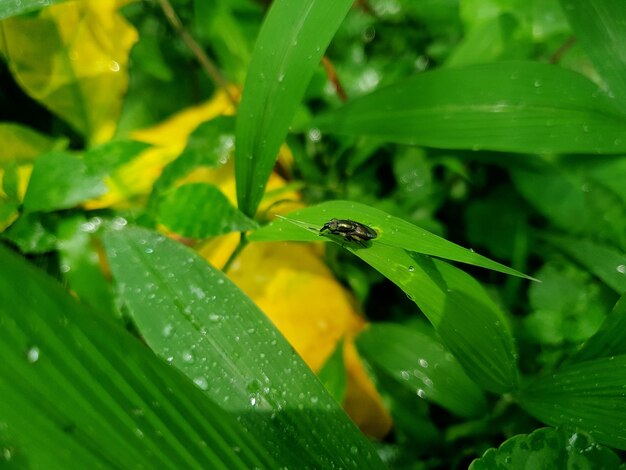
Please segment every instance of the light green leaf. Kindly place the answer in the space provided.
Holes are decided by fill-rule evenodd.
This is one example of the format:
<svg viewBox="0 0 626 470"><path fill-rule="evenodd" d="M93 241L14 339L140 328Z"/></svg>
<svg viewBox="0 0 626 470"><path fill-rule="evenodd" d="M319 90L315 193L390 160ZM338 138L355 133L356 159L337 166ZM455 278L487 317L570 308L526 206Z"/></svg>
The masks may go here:
<svg viewBox="0 0 626 470"><path fill-rule="evenodd" d="M626 355L617 355L566 366L533 382L520 394L519 404L531 414L542 421L553 426L570 425L589 433L596 441L622 450L626 449L626 398L624 392L624 384L626 384Z"/></svg>
<svg viewBox="0 0 626 470"><path fill-rule="evenodd" d="M252 433L263 437L266 449L286 466L319 468L340 467L380 468L381 464L370 444L349 419L270 321L231 281L188 248L153 232L136 228L106 233L105 244L113 275L121 298L146 342L154 351L188 376L210 397L231 413Z"/></svg>
<svg viewBox="0 0 626 470"><path fill-rule="evenodd" d="M280 147L284 140L293 117L313 73L332 38L352 4L352 0L276 0L272 4L259 34L252 56L237 119L236 134L236 161L237 196L239 208L248 216L253 216L261 199Z"/></svg>
<svg viewBox="0 0 626 470"><path fill-rule="evenodd" d="M67 0L44 0L43 2L40 0L22 0L18 1L12 0L0 0L0 20L21 14L37 10L56 3L60 3Z"/></svg>
<svg viewBox="0 0 626 470"><path fill-rule="evenodd" d="M368 361L406 387L421 398L434 402L456 414L466 417L475 417L485 413L486 407L485 399L479 388L467 376L455 358L441 344L425 334L413 329L393 324L376 323L371 325L357 337L357 345L361 353Z"/></svg>
<svg viewBox="0 0 626 470"><path fill-rule="evenodd" d="M623 3L619 0L605 0L598 2L583 0L562 0L560 2L577 39L606 83L609 89L622 104L626 103L626 55L623 49L623 45L626 41L626 31L624 27L626 23L626 11Z"/></svg>
<svg viewBox="0 0 626 470"><path fill-rule="evenodd" d="M375 91L313 121L311 125L331 134L366 135L394 142L442 148L541 153L553 152L570 153L618 153L626 151L626 140L623 135L626 124L626 116L620 108L593 83L581 75L555 66L531 62L504 62L453 69L443 69L417 75L409 79Z"/></svg>
<svg viewBox="0 0 626 470"><path fill-rule="evenodd" d="M343 354L344 348L344 342L343 337L337 344L335 349L331 355L326 361L318 374L318 377L333 398L340 404L343 402L345 396L347 380L346 371Z"/></svg>
<svg viewBox="0 0 626 470"><path fill-rule="evenodd" d="M223 469L262 467L277 468L278 464L269 457L259 442L179 373L158 359L141 343L117 325L80 305L52 279L0 245L0 264L3 268L0 278L0 354L3 360L0 372L0 414L3 424L0 434L5 459L7 451L28 463L29 468L217 468Z"/></svg>
<svg viewBox="0 0 626 470"><path fill-rule="evenodd" d="M178 187L164 193L158 208L157 220L170 230L182 236L193 238L206 238L224 234L235 231L246 231L258 227L256 223L230 204L225 195L214 185L203 183L193 183Z"/></svg>
<svg viewBox="0 0 626 470"><path fill-rule="evenodd" d="M41 154L46 153L55 149L62 149L66 143L63 139L57 140L53 139L30 128L17 123L7 122L0 122L0 142L2 142L2 147L0 150L0 167L6 163L12 161L17 162L28 161L33 159Z"/></svg>
<svg viewBox="0 0 626 470"><path fill-rule="evenodd" d="M618 456L609 449L596 444L585 433L549 428L540 428L528 435L524 434L517 435L507 440L497 449L492 448L486 451L482 457L473 461L468 470L490 470L494 469L529 470L552 470L557 468L566 469L591 470L599 469L610 470L616 470L620 468L621 462Z"/></svg>
<svg viewBox="0 0 626 470"><path fill-rule="evenodd" d="M96 197L106 193L107 188L103 180L103 175L89 168L82 157L68 152L51 152L40 157L36 160L24 200L24 209L30 211L50 211L71 208L88 199Z"/></svg>
<svg viewBox="0 0 626 470"><path fill-rule="evenodd" d="M591 240L547 234L542 237L585 267L620 295L626 293L626 254L609 246L603 245L596 243Z"/></svg>
<svg viewBox="0 0 626 470"><path fill-rule="evenodd" d="M329 201L318 205L309 207L290 213L288 219L279 219L253 233L249 238L252 241L290 240L295 241L329 241L327 237L320 237L317 231L332 218L353 220L372 227L378 232L378 236L371 244L376 245L382 244L432 256L482 267L504 273L529 279L533 278L446 240L404 220L367 205L348 201Z"/></svg>
<svg viewBox="0 0 626 470"><path fill-rule="evenodd" d="M596 334L590 338L576 354L572 358L573 361L579 362L594 359L626 354L626 293L619 300Z"/></svg>

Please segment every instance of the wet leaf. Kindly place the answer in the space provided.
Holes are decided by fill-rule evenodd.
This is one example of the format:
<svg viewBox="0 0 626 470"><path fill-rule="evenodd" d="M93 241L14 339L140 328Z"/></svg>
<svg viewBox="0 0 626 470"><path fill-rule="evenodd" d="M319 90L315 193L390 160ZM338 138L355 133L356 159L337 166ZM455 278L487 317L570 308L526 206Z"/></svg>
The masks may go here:
<svg viewBox="0 0 626 470"><path fill-rule="evenodd" d="M622 450L626 449L626 411L624 391L626 380L626 355L618 355L565 366L551 374L537 379L528 385L520 395L519 404L535 417L548 424L555 426L570 425L589 433L598 442Z"/></svg>
<svg viewBox="0 0 626 470"><path fill-rule="evenodd" d="M399 383L408 388L420 398L436 403L456 414L466 417L475 417L484 414L486 407L486 401L480 389L469 379L456 359L441 344L430 337L413 329L393 324L378 323L369 326L357 339L357 347L367 360L385 373L391 376Z"/></svg>
<svg viewBox="0 0 626 470"><path fill-rule="evenodd" d="M313 121L311 125L326 133L337 134L371 136L393 142L440 148L505 151L527 153L620 153L626 151L626 140L622 137L626 123L626 116L618 106L594 84L582 75L554 66L530 62L504 62L428 72L377 90Z"/></svg>
<svg viewBox="0 0 626 470"><path fill-rule="evenodd" d="M262 197L280 147L285 139L290 124L307 86L327 47L353 2L349 0L306 0L300 1L278 0L273 2L263 24L254 48L238 113L236 132L236 167L238 208L248 216L254 216Z"/></svg>
<svg viewBox="0 0 626 470"><path fill-rule="evenodd" d="M3 458L24 459L31 467L60 468L143 467L147 468L188 467L229 469L259 467L276 468L278 464L267 455L264 446L179 373L159 360L136 339L104 317L80 305L51 279L0 245L0 263L4 268L0 277L0 350L3 360L0 376Z"/></svg>
<svg viewBox="0 0 626 470"><path fill-rule="evenodd" d="M540 428L529 434L523 434L512 437L503 443L499 448L487 450L482 457L473 461L468 470L489 470L497 468L521 470L525 469L542 470L551 470L557 468L574 468L582 470L607 469L619 469L621 464L619 457L611 450L597 444L584 433L550 428Z"/></svg>
<svg viewBox="0 0 626 470"><path fill-rule="evenodd" d="M331 395L338 403L342 403L346 392L346 370L344 360L344 342L342 338L337 344L335 350L327 360L319 372L318 376L320 380Z"/></svg>
<svg viewBox="0 0 626 470"><path fill-rule="evenodd" d="M65 120L91 143L103 142L112 137L121 108L123 96L128 84L127 68L128 54L137 37L135 29L116 11L119 5L116 0L100 0L96 1L72 2L50 6L34 17L20 17L8 18L0 24L3 40L0 44L2 52L14 78L26 93ZM23 4L29 6L34 3L30 0Z"/></svg>
<svg viewBox="0 0 626 470"><path fill-rule="evenodd" d="M189 249L160 235L138 228L106 233L105 244L112 271L122 300L146 342L154 351L188 376L210 397L234 415L253 434L263 436L266 449L285 465L302 465L304 461L315 468L335 465L377 468L381 466L371 446L272 324L252 302L220 272L213 268Z"/></svg>

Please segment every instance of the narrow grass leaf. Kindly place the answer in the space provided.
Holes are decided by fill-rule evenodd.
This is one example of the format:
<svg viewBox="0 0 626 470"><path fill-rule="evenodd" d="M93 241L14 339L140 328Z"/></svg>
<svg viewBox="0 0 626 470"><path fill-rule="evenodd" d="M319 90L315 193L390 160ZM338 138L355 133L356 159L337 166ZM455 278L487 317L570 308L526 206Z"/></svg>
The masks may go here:
<svg viewBox="0 0 626 470"><path fill-rule="evenodd" d="M127 308L142 336L152 349L195 382L206 394L235 416L252 433L263 437L266 449L283 465L294 467L328 468L335 467L380 468L381 464L373 448L265 315L225 276L188 248L153 232L136 228L106 233L105 245L114 278L118 286L120 299Z"/></svg>
<svg viewBox="0 0 626 470"><path fill-rule="evenodd" d="M288 128L313 73L332 38L352 4L353 0L276 0L272 4L259 34L253 53L237 118L236 133L236 171L238 206L246 215L253 216L261 199L279 149L287 134Z"/></svg>
<svg viewBox="0 0 626 470"><path fill-rule="evenodd" d="M454 413L466 417L476 417L486 412L486 401L480 389L467 376L454 356L439 343L427 335L408 327L393 324L375 323L357 337L357 347L367 360L389 375L423 399L436 403Z"/></svg>
<svg viewBox="0 0 626 470"><path fill-rule="evenodd" d="M78 304L60 285L19 257L0 246L0 263L4 268L0 277L0 354L4 361L0 373L0 415L2 419L2 444L18 462L21 458L34 468L228 468L277 467L260 443L177 371L158 359L134 337L104 317Z"/></svg>
<svg viewBox="0 0 626 470"><path fill-rule="evenodd" d="M353 220L374 228L378 233L378 237L372 241L373 245L383 244L423 254L482 267L507 274L529 279L533 278L446 240L400 218L392 216L383 211L364 204L347 201L330 201L290 213L288 217L279 219L253 233L250 237L250 241L275 241L280 240L303 241L329 241L328 237L320 237L318 232L321 227L332 218Z"/></svg>
<svg viewBox="0 0 626 470"><path fill-rule="evenodd" d="M561 0L560 2L577 39L591 60L612 93L622 104L626 104L626 55L623 49L623 45L626 41L626 11L623 3L619 0L604 0L600 2L592 2L584 0Z"/></svg>
<svg viewBox="0 0 626 470"><path fill-rule="evenodd" d="M310 125L328 133L376 137L387 141L440 148L505 151L527 153L597 153L614 154L626 151L626 140L623 135L626 124L626 115L615 102L584 76L556 66L530 62L504 62L427 72L375 91L313 121Z"/></svg>
<svg viewBox="0 0 626 470"><path fill-rule="evenodd" d="M23 0L19 1L11 0L0 0L0 20L25 13L38 10L45 7L56 3L60 3L67 0L46 0L42 2L41 0Z"/></svg>
<svg viewBox="0 0 626 470"><path fill-rule="evenodd" d="M345 395L347 380L346 369L344 361L344 341L342 338L337 344L336 348L318 373L318 377L333 398L339 403L343 403Z"/></svg>

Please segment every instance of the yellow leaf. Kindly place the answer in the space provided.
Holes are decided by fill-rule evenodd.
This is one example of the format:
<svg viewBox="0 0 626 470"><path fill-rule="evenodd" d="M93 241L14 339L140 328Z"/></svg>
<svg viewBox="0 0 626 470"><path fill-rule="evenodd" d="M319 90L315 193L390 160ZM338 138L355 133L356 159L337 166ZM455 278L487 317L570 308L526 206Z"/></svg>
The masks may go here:
<svg viewBox="0 0 626 470"><path fill-rule="evenodd" d="M30 128L16 123L6 122L0 122L0 141L2 144L0 151L0 164L13 161L15 162L28 161L32 160L41 154L63 146L63 141L58 141L36 131Z"/></svg>
<svg viewBox="0 0 626 470"><path fill-rule="evenodd" d="M391 428L391 419L384 408L380 397L364 370L353 344L352 339L364 325L364 321L355 310L354 299L336 280L321 258L321 246L291 243L255 243L247 246L239 257L230 267L229 276L261 309L271 320L313 370L318 371L332 353L341 338L346 338L344 357L347 373L346 411L363 430L374 437L383 437ZM209 242L200 249L200 253L214 265L222 266L237 245L238 235L232 234Z"/></svg>
<svg viewBox="0 0 626 470"><path fill-rule="evenodd" d="M127 68L129 51L138 38L136 30L116 11L120 3L116 0L85 0L66 2L43 9L37 17L17 17L6 19L0 23L3 38L2 51L16 80L25 92L68 122L92 144L106 141L113 136L128 82Z"/></svg>
<svg viewBox="0 0 626 470"><path fill-rule="evenodd" d="M114 206L120 207L128 204L128 199L134 196L148 194L165 166L181 154L185 147L190 134L202 123L218 116L232 114L234 110L225 93L218 91L211 100L200 105L188 108L171 117L163 122L149 128L133 132L130 137L135 140L154 145L117 170L104 181L109 189L108 193L85 204L85 208L92 209Z"/></svg>

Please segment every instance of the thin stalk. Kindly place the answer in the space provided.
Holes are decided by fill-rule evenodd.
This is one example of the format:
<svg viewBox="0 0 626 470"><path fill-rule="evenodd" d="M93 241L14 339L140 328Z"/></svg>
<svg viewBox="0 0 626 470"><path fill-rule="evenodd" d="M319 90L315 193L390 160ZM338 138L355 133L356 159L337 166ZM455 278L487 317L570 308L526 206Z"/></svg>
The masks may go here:
<svg viewBox="0 0 626 470"><path fill-rule="evenodd" d="M218 68L202 48L184 27L181 21L169 0L157 0L167 20L186 45L194 55L206 74L222 89L233 106L236 108L238 104L237 100L230 90L227 81L221 73Z"/></svg>
<svg viewBox="0 0 626 470"><path fill-rule="evenodd" d="M232 264L243 250L248 243L248 241L245 232L240 232L240 240L237 246L230 256L226 263L224 265L222 269L223 273L227 273L230 268Z"/></svg>

